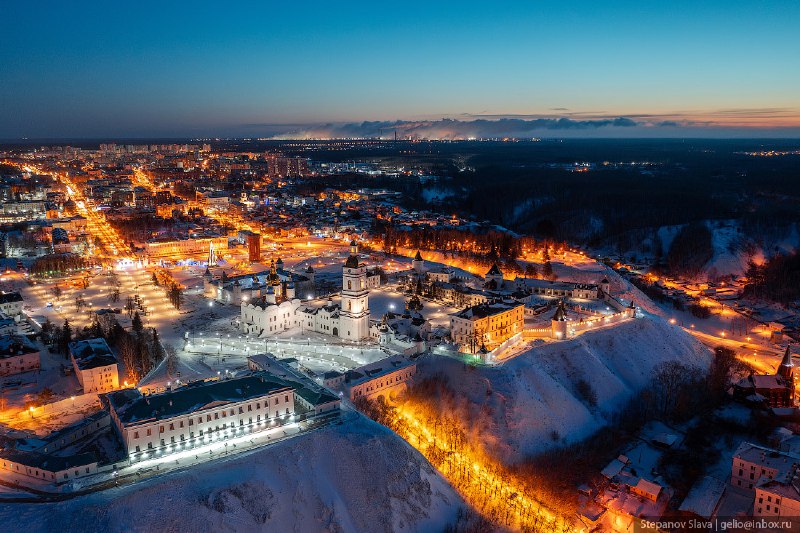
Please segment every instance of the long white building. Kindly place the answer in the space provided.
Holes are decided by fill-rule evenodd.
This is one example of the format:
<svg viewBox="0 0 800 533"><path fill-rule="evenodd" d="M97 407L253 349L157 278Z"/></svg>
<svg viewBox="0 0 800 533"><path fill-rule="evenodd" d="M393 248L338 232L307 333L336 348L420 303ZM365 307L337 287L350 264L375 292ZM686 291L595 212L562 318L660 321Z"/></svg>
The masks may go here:
<svg viewBox="0 0 800 533"><path fill-rule="evenodd" d="M104 401L131 460L139 460L153 456L195 447L215 441L272 428L292 418L295 413L295 392L293 387L268 373L262 372L238 378L194 383L158 394L144 396L138 389L125 389L105 394Z"/></svg>

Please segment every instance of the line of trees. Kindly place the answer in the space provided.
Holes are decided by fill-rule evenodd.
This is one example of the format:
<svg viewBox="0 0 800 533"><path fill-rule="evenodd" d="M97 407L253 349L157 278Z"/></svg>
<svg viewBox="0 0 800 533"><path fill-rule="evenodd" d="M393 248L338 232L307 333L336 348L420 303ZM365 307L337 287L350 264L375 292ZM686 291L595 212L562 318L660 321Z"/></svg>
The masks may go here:
<svg viewBox="0 0 800 533"><path fill-rule="evenodd" d="M65 319L63 324L60 326L55 325L48 319L42 324L41 337L44 343L66 358L68 358L68 345L73 339L73 329L68 319Z"/></svg>
<svg viewBox="0 0 800 533"><path fill-rule="evenodd" d="M382 234L384 249L389 250L397 247L401 247L425 250L446 250L452 253L488 255L490 260L496 260L500 258L507 258L516 259L522 255L523 249L533 250L536 246L536 242L529 236L518 236L505 232L491 230L484 232L479 232L449 228L439 228L427 226L414 226L409 230L396 227L387 223L383 228L379 228L378 233Z"/></svg>
<svg viewBox="0 0 800 533"><path fill-rule="evenodd" d="M103 315L102 321L96 315L91 325L75 331L67 319L61 326L54 325L48 320L43 324L41 333L43 342L68 359L68 346L70 342L93 338L104 338L111 348L115 349L125 369L125 379L130 383L136 383L162 361L167 356L172 355L172 367L176 364L175 350L170 345L162 346L157 330L153 328L145 328L137 311L133 316L131 330L127 331L119 324L114 315L110 314Z"/></svg>
<svg viewBox="0 0 800 533"><path fill-rule="evenodd" d="M704 223L700 222L686 225L676 235L665 258L667 269L671 274L690 278L701 274L705 265L713 256L714 252L712 241L712 233Z"/></svg>
<svg viewBox="0 0 800 533"><path fill-rule="evenodd" d="M145 376L168 355L161 343L157 330L153 328L144 328L137 311L133 318L131 332L126 331L117 324L110 333L110 341L118 350L120 361L124 364L126 371L126 379L131 383L135 383Z"/></svg>
<svg viewBox="0 0 800 533"><path fill-rule="evenodd" d="M574 530L572 524L559 512L557 502L546 506L538 499L539 489L511 470L484 454L468 436L461 420L457 417L441 413L426 402L419 402L413 394L400 401L401 409L413 412L416 417L432 435L433 443L429 442L425 433L398 415L398 408L385 402L382 397L372 401L362 396L355 401L356 407L369 417L388 427L417 448L435 468L441 472L483 518L469 518L461 516L458 521L464 526L490 526L482 530L502 529L509 527L527 531L565 532ZM479 458L479 463L472 463L467 458Z"/></svg>
<svg viewBox="0 0 800 533"><path fill-rule="evenodd" d="M800 299L800 254L796 253L789 255L781 254L775 256L761 265L750 262L746 273L748 281L744 292L746 296L765 299L783 304L788 304Z"/></svg>
<svg viewBox="0 0 800 533"><path fill-rule="evenodd" d="M57 275L82 270L89 266L88 261L82 257L69 253L62 254L51 254L40 257L33 261L29 270L30 274L43 277Z"/></svg>
<svg viewBox="0 0 800 533"><path fill-rule="evenodd" d="M727 390L732 382L745 375L749 368L737 359L733 351L723 347L718 347L708 369L697 368L679 361L668 361L654 368L652 381L622 409L612 416L608 425L586 440L529 457L517 465L509 478L523 486L536 487L532 492L549 507L567 516L577 509L577 487L593 477L617 453L634 438L645 424L652 420L662 420L671 423L681 423L712 412L728 400ZM448 377L437 375L420 381L394 404L405 410L410 410L426 420L424 426L444 440L444 449L463 447L470 454L487 457L486 462L492 464L491 450L483 447L485 442L478 436L494 423L491 402L478 405L464 401L450 386ZM416 443L414 429L405 425L395 414L395 408L378 401L356 406L368 416L389 427L412 443ZM591 408L598 404L597 394L589 379L577 381L575 388L576 396ZM450 478L455 475L455 484L459 489L458 472L451 473L446 458L423 450L428 460ZM698 457L693 455L686 468L687 484L703 471L695 467ZM560 442L561 436L554 432L554 442Z"/></svg>

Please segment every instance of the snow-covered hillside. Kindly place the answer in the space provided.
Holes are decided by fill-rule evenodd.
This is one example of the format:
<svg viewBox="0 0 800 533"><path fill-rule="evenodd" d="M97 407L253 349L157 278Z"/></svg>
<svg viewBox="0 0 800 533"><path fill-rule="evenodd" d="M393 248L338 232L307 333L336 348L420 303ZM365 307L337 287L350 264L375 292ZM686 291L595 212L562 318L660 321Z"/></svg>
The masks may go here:
<svg viewBox="0 0 800 533"><path fill-rule="evenodd" d="M26 532L53 531L225 531L340 532L437 531L455 520L458 509L465 504L455 492L416 451L389 430L359 415L355 420L283 442L248 455L215 462L172 475L55 504L0 504L0 520L4 523L24 524Z"/></svg>
<svg viewBox="0 0 800 533"><path fill-rule="evenodd" d="M705 222L712 235L713 255L703 268L703 279L698 281L713 280L728 276L740 276L744 274L751 259L758 264L779 253L791 253L800 248L800 231L795 223L782 231L772 230L763 230L756 236L746 234L738 220L719 220ZM662 256L666 256L676 236L684 226L680 225L658 227L653 230L644 231L638 240L632 239L636 244L622 252L625 257L646 257L652 259L655 247L660 243ZM618 251L609 246L597 251L602 254L614 255ZM653 239L656 234L659 239Z"/></svg>
<svg viewBox="0 0 800 533"><path fill-rule="evenodd" d="M510 462L555 445L555 439L573 441L586 437L609 421L611 414L648 383L654 367L665 361L678 360L685 364L707 367L710 360L710 352L682 330L657 317L647 317L581 335L572 340L555 343L543 343L497 368L473 368L451 359L429 359L419 367L421 375L432 376L440 372L448 377L450 386L465 398L460 405L461 410L469 413L474 437L484 443L485 449L495 456ZM597 396L597 407L591 407L582 400L575 386L582 379L590 383Z"/></svg>

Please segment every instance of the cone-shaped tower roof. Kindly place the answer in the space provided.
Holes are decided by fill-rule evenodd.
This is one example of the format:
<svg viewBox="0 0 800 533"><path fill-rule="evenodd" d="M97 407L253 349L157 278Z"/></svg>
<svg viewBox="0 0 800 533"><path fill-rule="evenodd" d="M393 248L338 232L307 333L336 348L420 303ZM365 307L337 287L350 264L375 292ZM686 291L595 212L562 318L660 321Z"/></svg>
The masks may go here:
<svg viewBox="0 0 800 533"><path fill-rule="evenodd" d="M566 321L566 314L563 300L560 300L558 306L554 315L552 319L554 321L561 322Z"/></svg>
<svg viewBox="0 0 800 533"><path fill-rule="evenodd" d="M781 375L792 374L794 366L791 350L791 346L787 345L783 358L778 369L778 373Z"/></svg>

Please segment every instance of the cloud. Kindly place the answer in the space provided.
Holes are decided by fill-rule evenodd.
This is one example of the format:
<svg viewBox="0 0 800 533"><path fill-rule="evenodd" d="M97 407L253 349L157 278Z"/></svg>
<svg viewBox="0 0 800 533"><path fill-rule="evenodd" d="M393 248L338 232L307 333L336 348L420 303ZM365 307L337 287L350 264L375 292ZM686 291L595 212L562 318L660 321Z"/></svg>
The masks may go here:
<svg viewBox="0 0 800 533"><path fill-rule="evenodd" d="M723 109L711 111L707 114L726 117L749 118L756 116L763 117L797 117L797 110L790 108L738 108L736 109Z"/></svg>
<svg viewBox="0 0 800 533"><path fill-rule="evenodd" d="M665 136L694 137L758 136L797 137L800 130L800 109L776 108L761 108L718 109L656 113L630 113L623 116L610 114L604 111L569 111L565 108L551 108L552 113L536 114L492 114L486 111L431 118L423 117L417 120L371 121L297 125L255 124L247 125L248 130L263 136L282 139L369 138L392 138L396 133L399 138L455 140L470 139L556 137L649 137Z"/></svg>
<svg viewBox="0 0 800 533"><path fill-rule="evenodd" d="M331 123L299 128L276 135L275 138L391 138L396 133L401 138L447 139L454 140L473 138L519 137L524 138L536 137L549 132L575 130L595 131L604 129L629 128L647 125L626 117L580 120L564 117L558 118L538 118L530 119L512 118L461 120L447 118L436 120L410 121L401 120L393 121L370 121L346 123Z"/></svg>

